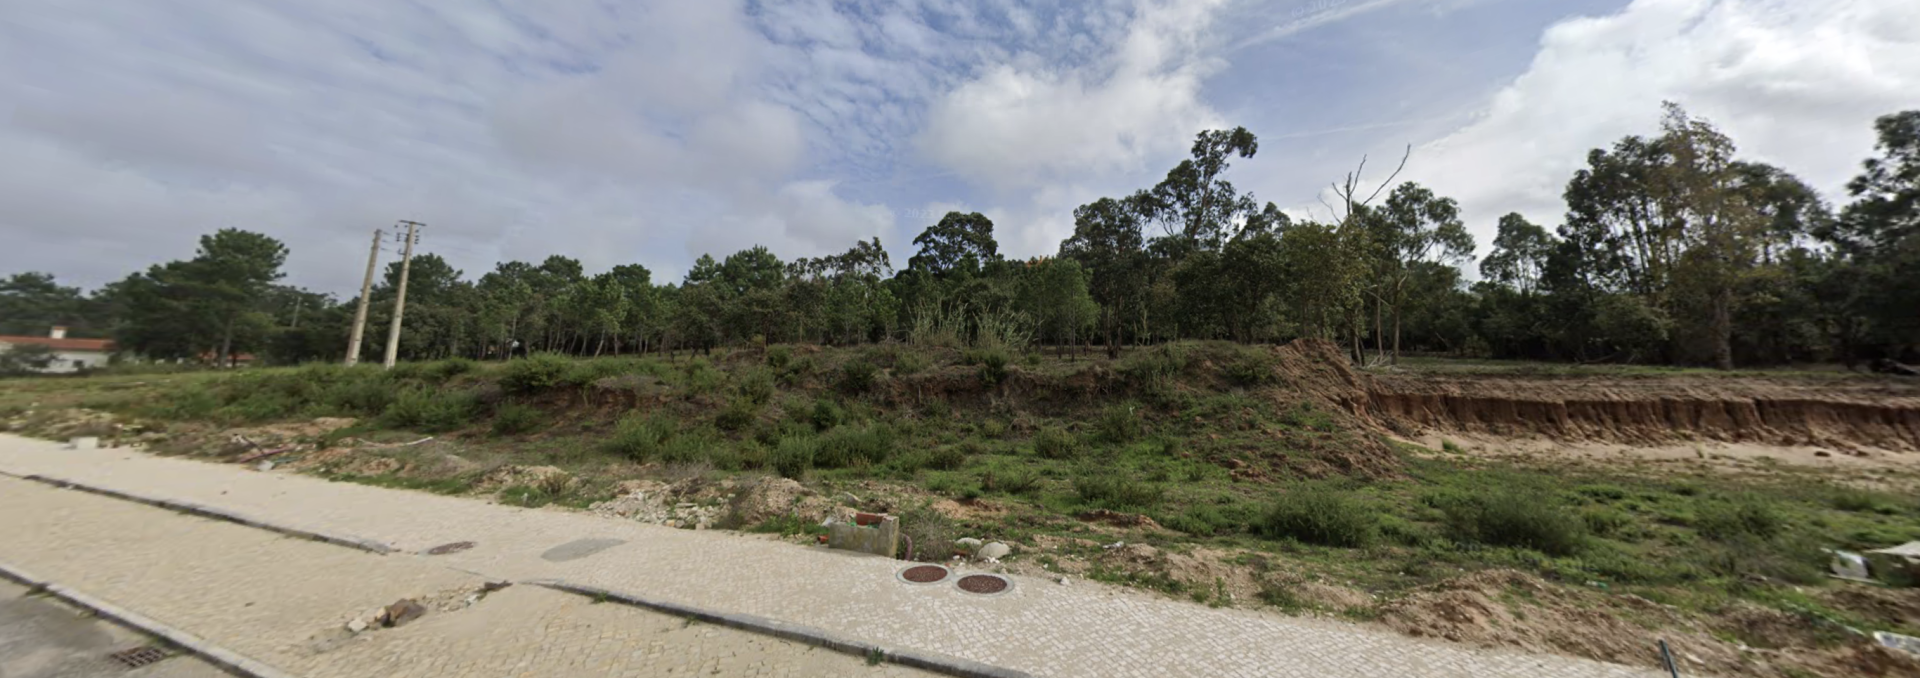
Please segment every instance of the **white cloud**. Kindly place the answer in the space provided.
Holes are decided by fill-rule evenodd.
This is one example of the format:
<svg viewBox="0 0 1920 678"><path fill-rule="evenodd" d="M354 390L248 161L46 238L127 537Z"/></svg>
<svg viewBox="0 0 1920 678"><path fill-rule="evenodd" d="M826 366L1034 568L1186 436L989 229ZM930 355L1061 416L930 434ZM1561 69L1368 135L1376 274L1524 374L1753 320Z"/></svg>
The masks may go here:
<svg viewBox="0 0 1920 678"><path fill-rule="evenodd" d="M1499 215L1518 210L1538 223L1559 224L1564 208L1560 194L1590 148L1605 147L1627 134L1656 134L1660 101L1673 100L1715 123L1741 146L1741 155L1783 166L1839 200L1841 187L1873 147L1872 120L1879 115L1920 106L1920 3L1904 0L1848 0L1814 3L1786 0L1637 0L1617 14L1564 21L1547 30L1529 70L1496 94L1479 119L1445 137L1416 149L1407 175L1459 200L1484 249Z"/></svg>
<svg viewBox="0 0 1920 678"><path fill-rule="evenodd" d="M1124 38L1105 59L1077 68L1060 68L1045 64L998 63L934 101L917 145L928 158L972 181L1005 190L1056 180L1136 173L1146 168L1148 160L1163 158L1186 147L1196 131L1221 124L1219 116L1200 99L1201 82L1218 64L1201 57L1202 39L1218 0L1181 2L1141 2Z"/></svg>

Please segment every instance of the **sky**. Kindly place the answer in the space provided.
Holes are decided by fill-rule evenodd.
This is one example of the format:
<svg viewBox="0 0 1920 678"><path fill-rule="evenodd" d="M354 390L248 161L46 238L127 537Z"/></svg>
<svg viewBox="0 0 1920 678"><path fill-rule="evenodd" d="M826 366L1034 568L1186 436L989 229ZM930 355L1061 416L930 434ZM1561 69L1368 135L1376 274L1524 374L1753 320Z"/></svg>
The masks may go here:
<svg viewBox="0 0 1920 678"><path fill-rule="evenodd" d="M988 0L831 1L357 0L299 3L245 0L0 0L0 275L34 269L88 289L164 261L192 256L198 236L226 226L266 233L288 244L287 283L349 297L357 290L373 230L407 219L426 223L419 245L476 278L500 261L574 256L591 272L640 262L661 282L677 282L695 258L764 244L785 258L831 254L877 236L903 266L913 237L949 210L979 211L993 219L1005 255L1051 255L1070 232L1073 207L1153 185L1185 155L1199 130L1244 126L1260 137L1257 156L1236 161L1228 179L1301 218L1330 218L1320 201L1328 186L1368 158L1366 177L1381 181L1410 146L1405 179L1455 198L1484 255L1499 215L1516 211L1548 227L1561 223L1561 192L1589 149L1656 130L1662 100L1674 100L1730 133L1746 157L1786 167L1840 203L1845 182L1872 151L1874 117L1920 106L1920 3L1907 0Z"/></svg>

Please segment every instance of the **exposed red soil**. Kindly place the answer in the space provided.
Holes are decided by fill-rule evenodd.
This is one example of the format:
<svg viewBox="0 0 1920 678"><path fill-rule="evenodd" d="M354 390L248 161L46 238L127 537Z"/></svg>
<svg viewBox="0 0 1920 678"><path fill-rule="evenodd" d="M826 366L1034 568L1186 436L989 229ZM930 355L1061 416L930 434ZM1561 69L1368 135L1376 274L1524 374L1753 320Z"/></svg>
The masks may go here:
<svg viewBox="0 0 1920 678"><path fill-rule="evenodd" d="M1696 440L1912 451L1920 450L1920 383L1889 378L1826 379L1737 377L1584 378L1459 378L1388 375L1373 378L1368 400L1356 411L1403 432L1425 428L1518 437L1544 437L1562 440L1595 440L1648 445Z"/></svg>

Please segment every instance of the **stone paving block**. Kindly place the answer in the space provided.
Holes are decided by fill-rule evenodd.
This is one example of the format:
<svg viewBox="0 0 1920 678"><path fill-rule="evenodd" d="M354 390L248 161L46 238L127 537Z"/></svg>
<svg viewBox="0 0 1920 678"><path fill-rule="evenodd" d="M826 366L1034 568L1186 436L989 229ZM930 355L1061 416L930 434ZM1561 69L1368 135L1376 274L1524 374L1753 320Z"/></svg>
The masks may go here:
<svg viewBox="0 0 1920 678"><path fill-rule="evenodd" d="M59 450L54 444L0 436L0 471L38 474L192 502L319 532L349 535L389 544L409 553L456 541L476 541L474 549L434 558L435 562L496 578L565 581L685 605L781 620L884 646L907 648L1049 676L1125 677L1271 675L1276 666L1325 677L1437 676L1554 678L1580 676L1654 677L1658 671L1567 657L1474 647L1402 636L1379 628L1257 611L1213 608L1084 582L1065 588L1048 581L1015 577L1013 590L984 598L946 586L908 586L893 578L899 561L720 532L681 530L566 512L500 506L473 500L327 481L293 474L267 473L119 450ZM540 556L553 548L587 537L625 541L586 557L556 563Z"/></svg>

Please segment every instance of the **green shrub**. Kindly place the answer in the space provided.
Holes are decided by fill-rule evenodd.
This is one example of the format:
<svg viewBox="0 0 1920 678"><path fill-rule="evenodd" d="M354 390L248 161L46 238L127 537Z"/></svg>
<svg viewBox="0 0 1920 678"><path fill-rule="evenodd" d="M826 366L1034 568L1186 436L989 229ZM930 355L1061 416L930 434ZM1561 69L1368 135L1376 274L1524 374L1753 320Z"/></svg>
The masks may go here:
<svg viewBox="0 0 1920 678"><path fill-rule="evenodd" d="M895 358L892 369L895 375L910 376L925 371L932 366L932 359L921 351L906 351L901 353Z"/></svg>
<svg viewBox="0 0 1920 678"><path fill-rule="evenodd" d="M1093 437L1097 441L1112 445L1125 445L1132 442L1143 434L1143 428L1136 407L1129 404L1117 404L1104 409L1094 422Z"/></svg>
<svg viewBox="0 0 1920 678"><path fill-rule="evenodd" d="M962 535L951 517L931 507L931 503L908 507L900 513L900 531L912 548L911 558L915 560L937 562L945 560L955 554L954 542Z"/></svg>
<svg viewBox="0 0 1920 678"><path fill-rule="evenodd" d="M1827 498L1829 505L1838 510L1850 512L1867 512L1891 515L1899 512L1897 502L1892 498L1882 493L1847 487L1835 487L1828 494Z"/></svg>
<svg viewBox="0 0 1920 678"><path fill-rule="evenodd" d="M1035 470L1016 467L996 467L985 472L982 477L982 488L988 491L1019 495L1027 494L1037 488L1041 480L1040 474Z"/></svg>
<svg viewBox="0 0 1920 678"><path fill-rule="evenodd" d="M1382 514L1377 517L1379 532L1386 540L1408 546L1423 547L1433 544L1436 540L1436 535L1429 528L1392 514Z"/></svg>
<svg viewBox="0 0 1920 678"><path fill-rule="evenodd" d="M1449 528L1458 539L1492 545L1526 548L1557 556L1573 555L1585 544L1585 523L1569 511L1551 493L1502 488L1471 495L1442 506Z"/></svg>
<svg viewBox="0 0 1920 678"><path fill-rule="evenodd" d="M693 431L679 431L667 439L659 447L655 459L667 463L689 463L707 461L712 461L724 452L732 452L709 430L698 429Z"/></svg>
<svg viewBox="0 0 1920 678"><path fill-rule="evenodd" d="M324 385L318 398L323 409L342 414L361 417L376 416L384 412L392 403L395 397L395 386L390 380L376 376L378 372L335 381Z"/></svg>
<svg viewBox="0 0 1920 678"><path fill-rule="evenodd" d="M864 358L855 358L843 364L840 373L836 386L842 392L851 395L858 395L866 393L873 387L878 369L875 365Z"/></svg>
<svg viewBox="0 0 1920 678"><path fill-rule="evenodd" d="M382 424L388 427L435 433L455 430L470 424L477 411L477 399L469 392L422 388L409 388L401 391L380 418Z"/></svg>
<svg viewBox="0 0 1920 678"><path fill-rule="evenodd" d="M1625 499L1629 494L1627 490L1618 486L1609 484L1587 484L1575 488L1575 493L1595 500L1609 502Z"/></svg>
<svg viewBox="0 0 1920 678"><path fill-rule="evenodd" d="M1151 508L1160 502L1165 491L1159 484L1144 482L1120 473L1103 471L1084 471L1075 477L1073 486L1082 503L1091 507L1115 510L1143 510Z"/></svg>
<svg viewBox="0 0 1920 678"><path fill-rule="evenodd" d="M817 445L814 439L801 436L790 436L781 440L771 456L771 465L781 476L794 479L803 478L807 472L813 468Z"/></svg>
<svg viewBox="0 0 1920 678"><path fill-rule="evenodd" d="M1718 539L1701 549L1701 564L1707 571L1732 580L1736 586L1743 586L1746 579L1756 576L1800 585L1815 584L1822 580L1826 563L1831 559L1816 542L1801 538L1761 538L1749 533L1740 533Z"/></svg>
<svg viewBox="0 0 1920 678"><path fill-rule="evenodd" d="M1610 508L1588 509L1582 513L1582 519L1588 532L1600 536L1613 536L1632 523L1630 517L1624 513Z"/></svg>
<svg viewBox="0 0 1920 678"><path fill-rule="evenodd" d="M970 349L962 354L962 364L979 366L979 375L983 384L991 386L1004 382L1007 373L1006 369L1011 359L1005 348L991 347Z"/></svg>
<svg viewBox="0 0 1920 678"><path fill-rule="evenodd" d="M1302 542L1340 547L1363 547L1372 543L1378 534L1378 522L1374 514L1348 493L1327 487L1305 486L1282 494L1259 523L1259 533L1270 538L1291 538Z"/></svg>
<svg viewBox="0 0 1920 678"><path fill-rule="evenodd" d="M1221 368L1228 381L1235 385L1246 387L1260 386L1276 381L1275 367L1277 362L1269 352L1260 349L1248 347L1238 352L1236 356L1226 361Z"/></svg>
<svg viewBox="0 0 1920 678"><path fill-rule="evenodd" d="M1136 350L1121 359L1116 367L1117 371L1137 385L1146 385L1167 380L1184 372L1190 361L1186 347L1179 344L1164 344L1157 346Z"/></svg>
<svg viewBox="0 0 1920 678"><path fill-rule="evenodd" d="M769 347L766 353L766 364L776 370L783 370L791 364L792 360L792 349L787 346L781 345Z"/></svg>
<svg viewBox="0 0 1920 678"><path fill-rule="evenodd" d="M744 470L765 468L769 465L771 458L771 451L769 447L754 440L748 440L740 443L733 448L732 453L726 461L731 464L723 464L716 460L716 465L727 470Z"/></svg>
<svg viewBox="0 0 1920 678"><path fill-rule="evenodd" d="M815 402L807 413L806 421L817 431L826 431L838 426L846 420L845 410L831 400L825 399L815 400Z"/></svg>
<svg viewBox="0 0 1920 678"><path fill-rule="evenodd" d="M450 358L432 363L428 366L427 373L438 382L446 382L460 375L472 372L478 366L473 360L462 358Z"/></svg>
<svg viewBox="0 0 1920 678"><path fill-rule="evenodd" d="M205 419L214 416L221 406L221 402L216 394L204 386L194 385L173 391L169 396L146 404L140 408L142 412L160 419L183 420ZM374 409L374 413L384 410L384 401L379 411Z"/></svg>
<svg viewBox="0 0 1920 678"><path fill-rule="evenodd" d="M682 370L681 385L689 395L702 395L711 393L718 389L722 376L705 358L697 358L686 363Z"/></svg>
<svg viewBox="0 0 1920 678"><path fill-rule="evenodd" d="M739 376L736 388L737 394L747 399L754 405L762 405L771 401L775 391L775 377L770 371L763 369L752 369Z"/></svg>
<svg viewBox="0 0 1920 678"><path fill-rule="evenodd" d="M840 426L820 436L814 458L814 464L822 468L840 468L863 467L884 463L894 450L896 434L891 427L882 423L874 423L863 426Z"/></svg>
<svg viewBox="0 0 1920 678"><path fill-rule="evenodd" d="M1189 507L1181 513L1169 517L1162 521L1166 527L1196 536L1211 536L1224 533L1230 530L1231 522L1214 505L1200 504Z"/></svg>
<svg viewBox="0 0 1920 678"><path fill-rule="evenodd" d="M968 453L965 449L965 445L959 446L944 446L936 448L927 453L923 466L941 470L956 470L964 467L968 460Z"/></svg>
<svg viewBox="0 0 1920 678"><path fill-rule="evenodd" d="M1032 439L1035 452L1043 457L1051 459L1071 459L1077 457L1080 452L1080 444L1074 437L1065 431L1056 427L1046 427L1039 430Z"/></svg>
<svg viewBox="0 0 1920 678"><path fill-rule="evenodd" d="M813 373L816 368L813 356L801 356L791 360L786 366L776 369L777 379L781 385L794 386Z"/></svg>
<svg viewBox="0 0 1920 678"><path fill-rule="evenodd" d="M1724 541L1747 536L1767 540L1779 535L1785 526L1785 521L1768 501L1757 495L1748 494L1735 497L1725 501L1705 500L1700 502L1695 511L1694 528L1701 536Z"/></svg>
<svg viewBox="0 0 1920 678"><path fill-rule="evenodd" d="M499 384L506 392L520 394L535 394L544 392L560 385L572 365L572 361L565 356L555 353L538 353L526 358L508 362L499 379Z"/></svg>
<svg viewBox="0 0 1920 678"><path fill-rule="evenodd" d="M543 412L532 406L514 402L504 402L495 407L492 431L495 435L515 435L529 432L539 428L543 421Z"/></svg>
<svg viewBox="0 0 1920 678"><path fill-rule="evenodd" d="M603 451L637 462L644 462L655 458L678 430L673 420L660 416L649 416L636 412L622 417L617 424L613 436L601 444Z"/></svg>
<svg viewBox="0 0 1920 678"><path fill-rule="evenodd" d="M720 428L727 431L738 431L746 428L754 422L758 415L760 404L750 397L743 395L730 399L727 405L715 417L715 424Z"/></svg>

